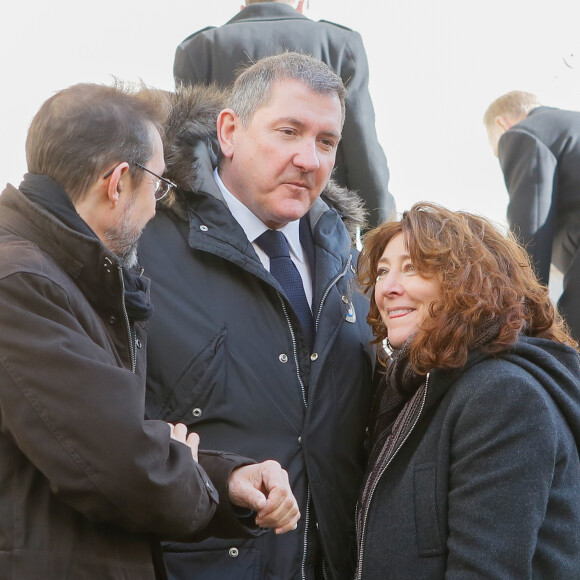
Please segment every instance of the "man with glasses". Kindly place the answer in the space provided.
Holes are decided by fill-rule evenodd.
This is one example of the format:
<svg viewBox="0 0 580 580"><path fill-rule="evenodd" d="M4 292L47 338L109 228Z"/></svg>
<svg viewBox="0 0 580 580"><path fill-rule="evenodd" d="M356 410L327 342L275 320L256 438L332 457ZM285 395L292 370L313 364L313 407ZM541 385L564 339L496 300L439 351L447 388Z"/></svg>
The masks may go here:
<svg viewBox="0 0 580 580"><path fill-rule="evenodd" d="M121 88L82 84L61 91L45 102L33 120L26 141L28 172L18 189L8 185L0 198L0 573L2 580L50 579L149 580L166 578L157 538L189 539L210 534L253 536L262 532L257 527L274 527L279 534L293 529L300 515L285 472L272 460L260 464L229 453L198 452L198 437L182 425L144 419L145 373L145 325L152 312L148 282L137 268L136 244L143 228L155 213L155 203L174 185L162 176L165 166L156 108Z"/></svg>

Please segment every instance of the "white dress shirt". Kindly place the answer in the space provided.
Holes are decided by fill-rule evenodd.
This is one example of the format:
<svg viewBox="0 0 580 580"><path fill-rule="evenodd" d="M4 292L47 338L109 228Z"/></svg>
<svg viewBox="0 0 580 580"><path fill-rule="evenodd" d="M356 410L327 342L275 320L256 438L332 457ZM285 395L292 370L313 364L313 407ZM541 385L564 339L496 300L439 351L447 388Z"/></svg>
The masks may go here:
<svg viewBox="0 0 580 580"><path fill-rule="evenodd" d="M229 191L223 183L216 168L214 172L214 177L228 207L233 216L243 229L248 239L252 244L264 267L270 271L270 260L266 253L259 247L255 240L269 228L248 208ZM308 303L312 309L312 281L309 266L299 238L299 219L287 224L278 230L284 234L288 242L290 250L290 257L296 266L301 277Z"/></svg>

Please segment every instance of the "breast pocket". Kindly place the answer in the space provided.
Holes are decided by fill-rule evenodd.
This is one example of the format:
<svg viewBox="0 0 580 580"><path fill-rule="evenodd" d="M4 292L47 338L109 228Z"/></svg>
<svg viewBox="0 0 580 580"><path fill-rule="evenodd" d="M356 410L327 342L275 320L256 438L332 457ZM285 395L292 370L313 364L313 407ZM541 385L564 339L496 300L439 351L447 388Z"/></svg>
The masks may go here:
<svg viewBox="0 0 580 580"><path fill-rule="evenodd" d="M212 397L220 395L219 390L226 387L226 370L225 343L228 330L223 326L209 338L199 351L194 354L179 374L175 382L169 389L168 397L155 415L156 418L171 422L183 422L188 423L202 415L204 408Z"/></svg>

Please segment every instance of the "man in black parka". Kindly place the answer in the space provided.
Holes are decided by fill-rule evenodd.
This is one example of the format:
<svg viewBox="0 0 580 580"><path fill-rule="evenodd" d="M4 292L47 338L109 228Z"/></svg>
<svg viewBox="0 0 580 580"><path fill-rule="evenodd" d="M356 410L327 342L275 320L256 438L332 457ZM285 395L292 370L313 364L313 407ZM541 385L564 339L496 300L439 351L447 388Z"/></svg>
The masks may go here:
<svg viewBox="0 0 580 580"><path fill-rule="evenodd" d="M558 308L569 326L575 339L580 341L580 112L542 106L535 94L519 91L513 91L496 99L489 107L484 118L490 143L499 160L509 194L508 219L510 226L529 252L541 281L548 285L551 263L563 274L563 292L558 302Z"/></svg>
<svg viewBox="0 0 580 580"><path fill-rule="evenodd" d="M229 86L238 72L263 57L287 51L295 51L311 55L323 61L341 77L348 90L346 101L346 114L341 141L337 150L333 179L340 185L358 193L366 203L369 225L373 226L389 218L395 211L395 202L388 189L389 173L386 158L376 135L374 110L368 87L369 79L368 61L360 33L326 20L313 21L302 14L304 0L276 0L268 2L257 0L246 0L246 7L223 26L206 28L193 34L183 41L176 50L174 72L176 83L199 84L214 83L221 87Z"/></svg>
<svg viewBox="0 0 580 580"><path fill-rule="evenodd" d="M292 52L260 60L239 77L227 103L217 88L185 87L168 96L165 150L168 177L178 185L173 205L161 208L145 231L139 249L143 267L151 279L155 311L150 325L147 406L148 417L186 423L208 445L257 458L270 457L281 463L287 470L302 516L296 531L280 536L269 533L255 540L230 542L213 539L194 544L165 544L165 555L171 579L180 580L198 576L206 580L308 580L319 578L350 580L354 571L354 512L365 464L363 442L372 393L372 377L375 355L366 318L369 301L358 291L352 233L364 222L359 197L329 182L344 115L344 89L341 79L319 60ZM285 235L312 315L313 333L306 332L286 290L270 270L271 262L256 240L269 228Z"/></svg>

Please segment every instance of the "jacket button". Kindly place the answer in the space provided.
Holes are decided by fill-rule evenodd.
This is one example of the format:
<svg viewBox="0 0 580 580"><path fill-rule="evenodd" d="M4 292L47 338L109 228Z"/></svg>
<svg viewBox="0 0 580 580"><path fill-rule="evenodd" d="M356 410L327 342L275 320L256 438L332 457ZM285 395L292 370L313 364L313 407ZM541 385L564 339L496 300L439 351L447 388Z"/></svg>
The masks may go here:
<svg viewBox="0 0 580 580"><path fill-rule="evenodd" d="M317 360L319 355L315 352L316 353L312 353L310 357L310 360L313 362Z"/></svg>
<svg viewBox="0 0 580 580"><path fill-rule="evenodd" d="M342 299L343 303L348 304L349 304L349 300L348 297L343 295L341 299Z"/></svg>
<svg viewBox="0 0 580 580"><path fill-rule="evenodd" d="M235 547L233 547L229 549L229 553L230 557L234 558L238 556L239 554L239 552L237 548Z"/></svg>
<svg viewBox="0 0 580 580"><path fill-rule="evenodd" d="M137 349L141 349L142 347L142 343L140 339L136 339L135 344L135 345Z"/></svg>
<svg viewBox="0 0 580 580"><path fill-rule="evenodd" d="M110 315L108 318L108 322L111 324L115 324L117 321L117 317L114 315Z"/></svg>
<svg viewBox="0 0 580 580"><path fill-rule="evenodd" d="M301 441L301 436L299 436L298 438L298 442L301 446L302 439Z"/></svg>
<svg viewBox="0 0 580 580"><path fill-rule="evenodd" d="M202 414L202 409L200 408L194 408L192 411L192 415L197 418L201 416Z"/></svg>
<svg viewBox="0 0 580 580"><path fill-rule="evenodd" d="M205 225L200 225L199 229L204 232L207 232L208 231L208 227Z"/></svg>
<svg viewBox="0 0 580 580"><path fill-rule="evenodd" d="M285 363L289 362L288 361L288 356L285 354L283 353L279 355L279 358L280 362Z"/></svg>

